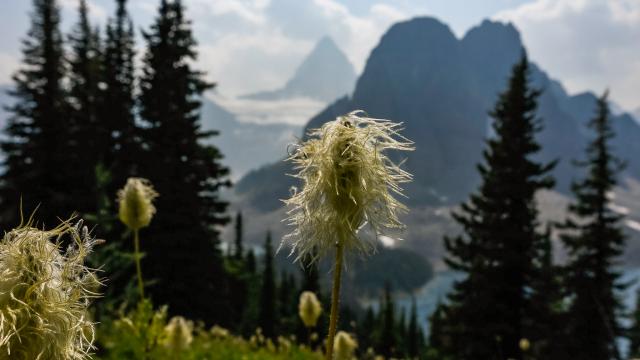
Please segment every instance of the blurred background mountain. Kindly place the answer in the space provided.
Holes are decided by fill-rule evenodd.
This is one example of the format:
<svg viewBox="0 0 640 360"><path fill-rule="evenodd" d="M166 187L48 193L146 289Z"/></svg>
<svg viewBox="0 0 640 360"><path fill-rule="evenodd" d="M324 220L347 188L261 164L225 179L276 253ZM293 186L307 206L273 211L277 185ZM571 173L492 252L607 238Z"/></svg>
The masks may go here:
<svg viewBox="0 0 640 360"><path fill-rule="evenodd" d="M415 180L405 187L411 211L406 218L408 229L403 242L393 245L411 248L441 267L443 235L458 232L449 216L449 211L474 190L479 180L475 166L480 160L484 139L490 135L488 112L505 83L510 70L524 49L520 35L513 25L487 20L468 31L462 39L457 39L448 26L433 18L417 18L393 26L382 38L371 54L352 94L338 99L309 120L304 131L317 127L341 114L358 109L366 109L370 116L404 122L404 133L416 143L416 150L407 157L406 168L415 175ZM568 198L569 183L581 175L571 163L582 158L588 135L586 124L593 114L596 96L591 92L569 95L562 85L534 64L533 71L534 86L542 90L538 113L545 127L539 138L542 145L541 159L547 161L558 159L559 163L553 172L558 182L555 190L541 195L542 216L546 219L561 221ZM283 235L287 229L276 220L284 217L280 200L288 195L290 187L296 185L295 179L285 175L292 172L285 162L277 161L250 172L236 184L234 204L253 217L253 223L247 225L248 239L260 239L262 229L268 224L277 236ZM640 153L640 126L629 113L619 113L612 118L617 136L614 140L615 153L629 163L615 201L615 210L627 214L627 230L630 240L625 259L627 266L640 265L640 221L640 186L638 182L640 162L635 155Z"/></svg>

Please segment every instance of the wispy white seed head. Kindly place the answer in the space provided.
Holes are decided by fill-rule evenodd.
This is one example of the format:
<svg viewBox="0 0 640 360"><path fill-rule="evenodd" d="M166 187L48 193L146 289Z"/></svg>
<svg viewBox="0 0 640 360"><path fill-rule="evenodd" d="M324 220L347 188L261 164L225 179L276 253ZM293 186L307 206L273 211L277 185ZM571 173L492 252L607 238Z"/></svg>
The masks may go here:
<svg viewBox="0 0 640 360"><path fill-rule="evenodd" d="M306 327L310 328L316 326L318 319L322 312L322 306L314 292L309 291L305 291L300 295L299 304L299 315L302 321Z"/></svg>
<svg viewBox="0 0 640 360"><path fill-rule="evenodd" d="M96 292L101 285L94 271L84 265L85 258L91 251L95 242L81 221L74 225L64 222L53 230L46 231L27 226L15 229L5 234L0 244L0 359L30 360L35 359L67 360L87 359L93 347L94 325L89 319L87 309L92 299L98 296ZM64 252L60 249L62 240L71 244Z"/></svg>
<svg viewBox="0 0 640 360"><path fill-rule="evenodd" d="M357 341L351 337L351 335L343 331L339 331L336 335L334 343L334 351L336 360L352 360L354 357L354 353L358 346Z"/></svg>
<svg viewBox="0 0 640 360"><path fill-rule="evenodd" d="M175 352L180 352L186 350L193 341L193 323L180 316L172 317L165 328L165 339L164 343L165 347Z"/></svg>
<svg viewBox="0 0 640 360"><path fill-rule="evenodd" d="M158 195L148 180L141 178L129 178L124 188L118 191L119 213L120 220L131 230L138 230L149 225L156 210L152 202Z"/></svg>
<svg viewBox="0 0 640 360"><path fill-rule="evenodd" d="M387 150L413 151L412 142L398 133L401 125L390 121L365 117L362 111L355 111L324 124L321 128L312 130L308 133L308 140L301 144L289 158L298 172L293 176L302 180L302 190L293 189L292 197L284 201L289 208L287 221L296 228L282 240L290 245L298 260L309 255L316 259L332 250L339 241L346 251L359 251L367 253L372 249L375 243L358 238L357 233L367 223L376 235L387 234L389 230L404 228L398 217L399 213L408 209L391 194L402 195L400 184L411 180L412 176L390 160L386 153Z"/></svg>

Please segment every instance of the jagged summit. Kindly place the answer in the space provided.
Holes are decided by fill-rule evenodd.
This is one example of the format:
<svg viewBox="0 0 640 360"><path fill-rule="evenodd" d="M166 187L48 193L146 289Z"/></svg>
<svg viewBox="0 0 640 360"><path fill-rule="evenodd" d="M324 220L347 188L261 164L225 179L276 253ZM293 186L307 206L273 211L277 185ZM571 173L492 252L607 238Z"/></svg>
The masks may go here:
<svg viewBox="0 0 640 360"><path fill-rule="evenodd" d="M357 109L365 109L371 116L403 122L404 132L416 145L416 151L408 155L406 166L416 180L406 186L409 205L454 204L466 198L476 187L479 180L475 165L480 161L489 123L488 111L492 108L498 93L504 89L512 66L524 52L520 35L514 25L487 20L469 30L462 39L457 39L447 25L433 18L423 17L394 24L373 50L351 96L336 101L309 121L306 128L315 128L338 115ZM559 190L566 191L576 171L571 164L573 159L581 159L588 136L583 126L593 114L595 95L591 93L569 96L559 82L553 80L539 67L532 63L531 71L533 86L544 90L539 100L538 116L542 119L543 131L538 135L543 149L538 156L544 161L561 159L554 172ZM267 167L247 176L239 182L236 192L261 200L252 203L266 212L282 205L276 201L269 202L266 193L272 198L284 198L294 181L284 175L283 163L271 168ZM640 142L640 126L629 121L630 115L620 115L613 119L618 134L614 146L622 158L629 159L628 175L640 174L640 161L634 161ZM264 183L260 179L277 177L275 172L280 172L279 180L272 183L268 189L261 189Z"/></svg>
<svg viewBox="0 0 640 360"><path fill-rule="evenodd" d="M330 37L326 36L318 41L313 49L297 69L293 77L281 89L260 92L243 96L243 98L259 100L274 100L300 97L304 97L327 102L332 101L351 92L355 83L356 75L354 68L345 55Z"/></svg>

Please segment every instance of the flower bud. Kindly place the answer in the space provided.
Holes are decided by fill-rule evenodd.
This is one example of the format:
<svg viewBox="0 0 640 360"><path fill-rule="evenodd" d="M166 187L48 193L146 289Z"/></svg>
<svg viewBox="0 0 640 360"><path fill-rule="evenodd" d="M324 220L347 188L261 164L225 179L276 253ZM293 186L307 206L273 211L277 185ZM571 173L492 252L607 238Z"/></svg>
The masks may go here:
<svg viewBox="0 0 640 360"><path fill-rule="evenodd" d="M343 331L339 331L335 337L334 348L335 360L349 360L353 359L355 350L356 350L358 345L356 341L347 333Z"/></svg>
<svg viewBox="0 0 640 360"><path fill-rule="evenodd" d="M156 210L153 204L153 200L158 196L148 180L140 178L129 178L124 188L118 191L119 213L120 220L131 230L136 230L148 226Z"/></svg>
<svg viewBox="0 0 640 360"><path fill-rule="evenodd" d="M165 347L176 353L178 353L187 349L193 340L193 324L180 316L172 317L165 328L165 339L164 343Z"/></svg>
<svg viewBox="0 0 640 360"><path fill-rule="evenodd" d="M299 306L299 315L302 321L307 328L315 327L317 323L318 319L322 312L322 307L318 299L314 293L309 291L305 291L300 295Z"/></svg>

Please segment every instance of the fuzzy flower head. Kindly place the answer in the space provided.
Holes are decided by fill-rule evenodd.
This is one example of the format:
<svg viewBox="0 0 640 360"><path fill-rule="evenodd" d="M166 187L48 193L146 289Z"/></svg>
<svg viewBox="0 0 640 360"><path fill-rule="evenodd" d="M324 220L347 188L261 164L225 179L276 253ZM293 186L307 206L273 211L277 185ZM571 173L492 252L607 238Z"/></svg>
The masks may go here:
<svg viewBox="0 0 640 360"><path fill-rule="evenodd" d="M159 195L153 188L148 180L140 178L129 178L123 189L119 190L118 194L119 210L119 218L129 229L136 230L148 226L156 210L153 204L153 200Z"/></svg>
<svg viewBox="0 0 640 360"><path fill-rule="evenodd" d="M357 341L354 339L347 333L343 331L339 331L336 335L334 343L334 352L336 360L352 360L354 357L354 353L358 346Z"/></svg>
<svg viewBox="0 0 640 360"><path fill-rule="evenodd" d="M191 322L180 316L172 317L165 328L165 335L166 335L164 343L165 347L176 353L186 350L193 341L193 325Z"/></svg>
<svg viewBox="0 0 640 360"><path fill-rule="evenodd" d="M5 234L0 244L0 359L12 359L25 360L38 359L65 360L87 359L93 346L94 324L88 319L87 310L90 301L97 296L96 291L101 284L95 273L84 265L84 260L96 242L81 221L74 225L64 222L55 229L46 231L27 226L15 229ZM65 251L61 251L60 244L63 240L71 245Z"/></svg>
<svg viewBox="0 0 640 360"><path fill-rule="evenodd" d="M367 253L373 248L373 243L358 238L357 233L367 223L376 235L385 234L388 230L404 228L398 217L399 212L408 210L391 194L402 195L400 184L411 180L412 176L390 160L384 153L388 150L413 150L412 143L398 133L400 125L389 121L365 117L361 111L356 111L325 124L321 128L309 131L307 141L301 144L289 158L297 172L294 176L302 180L303 184L302 190L293 189L293 196L284 202L290 207L288 220L289 224L295 226L295 230L284 238L283 242L292 244L292 253L296 251L298 260L309 255L319 257L333 249L338 242L348 251L356 250Z"/></svg>
<svg viewBox="0 0 640 360"><path fill-rule="evenodd" d="M322 312L322 308L321 304L316 296L313 292L309 291L305 291L300 295L299 304L299 315L302 321L306 327L310 328L316 326L318 319Z"/></svg>

